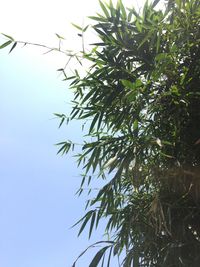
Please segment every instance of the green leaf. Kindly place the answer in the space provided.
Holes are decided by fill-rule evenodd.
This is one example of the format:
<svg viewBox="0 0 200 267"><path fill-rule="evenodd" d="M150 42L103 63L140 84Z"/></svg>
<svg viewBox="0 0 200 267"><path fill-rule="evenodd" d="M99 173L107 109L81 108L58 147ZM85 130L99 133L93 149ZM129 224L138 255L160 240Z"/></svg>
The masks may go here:
<svg viewBox="0 0 200 267"><path fill-rule="evenodd" d="M107 9L103 3L103 2L99 0L99 5L100 3L101 8L108 19L110 17L109 14L109 13Z"/></svg>
<svg viewBox="0 0 200 267"><path fill-rule="evenodd" d="M102 125L104 114L103 110L100 115L98 120L97 131L99 131L99 130Z"/></svg>
<svg viewBox="0 0 200 267"><path fill-rule="evenodd" d="M88 30L89 25L88 25L81 31L86 32L87 28Z"/></svg>
<svg viewBox="0 0 200 267"><path fill-rule="evenodd" d="M59 127L60 128L65 120L65 117L63 116L60 122Z"/></svg>
<svg viewBox="0 0 200 267"><path fill-rule="evenodd" d="M113 4L112 0L109 1L109 6L111 17L115 17L116 14L115 9L113 5Z"/></svg>
<svg viewBox="0 0 200 267"><path fill-rule="evenodd" d="M139 32L142 32L142 27L141 23L137 20L135 24Z"/></svg>
<svg viewBox="0 0 200 267"><path fill-rule="evenodd" d="M0 46L0 49L2 49L11 44L13 41L10 40L4 43Z"/></svg>
<svg viewBox="0 0 200 267"><path fill-rule="evenodd" d="M140 79L136 79L135 84L134 82L135 88L141 87L143 84L141 80Z"/></svg>
<svg viewBox="0 0 200 267"><path fill-rule="evenodd" d="M93 130L98 119L100 114L98 112L94 117L91 124L89 131L90 134Z"/></svg>
<svg viewBox="0 0 200 267"><path fill-rule="evenodd" d="M90 16L87 18L89 18L96 21L101 22L107 22L106 18L98 16L99 17L95 16Z"/></svg>
<svg viewBox="0 0 200 267"><path fill-rule="evenodd" d="M141 17L137 11L136 11L134 7L130 8L132 9L128 8L128 9L132 15L133 14L137 19L141 19Z"/></svg>
<svg viewBox="0 0 200 267"><path fill-rule="evenodd" d="M11 51L16 47L17 43L16 41L11 48L9 52L9 53L13 52Z"/></svg>
<svg viewBox="0 0 200 267"><path fill-rule="evenodd" d="M122 18L125 20L127 19L127 16L125 8L121 0L119 0L120 9L121 9Z"/></svg>
<svg viewBox="0 0 200 267"><path fill-rule="evenodd" d="M91 236L94 225L96 216L96 212L93 212L92 219L91 217L91 222L89 232L89 239Z"/></svg>
<svg viewBox="0 0 200 267"><path fill-rule="evenodd" d="M162 29L159 29L158 33L157 34L156 48L156 52L159 53L160 45L161 37L162 33Z"/></svg>
<svg viewBox="0 0 200 267"><path fill-rule="evenodd" d="M138 130L138 120L135 120L133 124L133 128L134 130Z"/></svg>
<svg viewBox="0 0 200 267"><path fill-rule="evenodd" d="M83 30L84 29L76 24L72 23L71 23L73 26L82 32Z"/></svg>
<svg viewBox="0 0 200 267"><path fill-rule="evenodd" d="M103 256L106 251L110 246L107 246L103 248L97 252L97 253L90 264L89 267L97 267L101 260Z"/></svg>
<svg viewBox="0 0 200 267"><path fill-rule="evenodd" d="M134 89L135 88L134 83L133 83L128 80L121 80L122 84L126 87L132 89Z"/></svg>
<svg viewBox="0 0 200 267"><path fill-rule="evenodd" d="M152 8L156 7L156 5L161 1L159 0L154 0L152 4Z"/></svg>
<svg viewBox="0 0 200 267"><path fill-rule="evenodd" d="M133 14L131 11L128 13L128 22L130 22Z"/></svg>
<svg viewBox="0 0 200 267"><path fill-rule="evenodd" d="M60 122L59 127L60 128L65 120L69 120L68 119L65 114L62 114L54 113L54 115L60 118Z"/></svg>
<svg viewBox="0 0 200 267"><path fill-rule="evenodd" d="M113 245L110 249L110 250L107 263L107 267L110 267L111 255L112 255Z"/></svg>
<svg viewBox="0 0 200 267"><path fill-rule="evenodd" d="M73 264L72 267L75 267L76 265L76 263L79 259L81 257L91 248L95 248L93 247L104 244L110 244L110 246L114 243L111 241L99 241L97 242L96 242L88 247L82 252L81 253L77 258Z"/></svg>
<svg viewBox="0 0 200 267"><path fill-rule="evenodd" d="M78 233L78 237L80 235L86 226L87 224L94 212L92 209L91 211L90 211L84 216L85 218L84 222L82 224Z"/></svg>
<svg viewBox="0 0 200 267"><path fill-rule="evenodd" d="M1 34L3 35L12 41L14 41L14 38L10 36L3 33Z"/></svg>
<svg viewBox="0 0 200 267"><path fill-rule="evenodd" d="M154 30L152 30L148 32L140 43L138 47L138 49L142 47L148 40L151 40L152 35L153 37Z"/></svg>
<svg viewBox="0 0 200 267"><path fill-rule="evenodd" d="M56 33L54 34L60 39L65 40L65 38Z"/></svg>
<svg viewBox="0 0 200 267"><path fill-rule="evenodd" d="M62 155L67 154L69 150L71 147L72 143L70 142L62 142L55 144L59 146L61 145L61 147L58 151L57 154L61 153Z"/></svg>

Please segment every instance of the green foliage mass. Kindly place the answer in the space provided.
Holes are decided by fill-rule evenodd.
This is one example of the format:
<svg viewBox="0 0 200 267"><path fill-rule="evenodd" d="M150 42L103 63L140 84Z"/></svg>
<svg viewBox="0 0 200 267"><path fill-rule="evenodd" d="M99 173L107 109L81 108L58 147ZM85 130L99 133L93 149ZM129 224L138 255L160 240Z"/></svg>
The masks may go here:
<svg viewBox="0 0 200 267"><path fill-rule="evenodd" d="M88 201L87 206L89 210L80 221L81 225L79 235L89 223L89 236L102 218L107 218L106 232L110 237L109 242L98 252L90 266L97 266L104 258L108 259L103 266L110 266L110 258L105 254L118 255L124 251L126 252L121 266L175 266L200 266L200 207L200 168L200 59L200 5L199 1L191 0L179 1L167 1L162 11L157 8L158 1L144 5L142 12L137 12L134 8L126 9L120 0L116 6L100 2L102 13L90 18L96 21L92 27L98 35L100 41L92 46L92 50L82 55L92 64L87 73L82 77L77 72L70 85L74 92L73 109L71 115L73 119L89 119L89 128L88 135L93 138L91 142L86 142L82 147L82 151L78 158L79 163L83 162L85 171L80 191L85 183L89 184L95 174L105 180L105 184L92 200Z"/></svg>
<svg viewBox="0 0 200 267"><path fill-rule="evenodd" d="M79 220L80 226L79 235L89 224L89 237L102 219L106 221L105 232L109 236L108 240L100 241L93 245L103 245L93 259L89 267L104 266L111 266L113 255L123 256L122 266L127 267L154 267L200 266L200 78L200 2L196 0L166 0L162 10L158 9L159 0L150 3L146 2L141 12L137 12L134 8L126 9L120 0L115 7L112 2L108 4L100 2L102 13L92 17L93 22L92 29L97 33L99 41L93 45L88 53L83 48L82 57L91 64L86 73L82 75L75 71L74 76L65 78L71 80L71 88L74 92L73 108L69 118L63 114L57 115L61 120L60 126L67 120L87 120L88 130L87 137L82 147L81 153L77 155L79 164L83 167L84 173L79 191L81 195L84 186L89 187L97 178L102 180L104 184L96 195L92 190L92 196L87 203L87 211L84 217ZM60 143L60 153L67 153L70 148L75 148L72 141ZM74 25L81 32L80 37L88 29ZM15 41L11 39L0 48L2 48Z"/></svg>

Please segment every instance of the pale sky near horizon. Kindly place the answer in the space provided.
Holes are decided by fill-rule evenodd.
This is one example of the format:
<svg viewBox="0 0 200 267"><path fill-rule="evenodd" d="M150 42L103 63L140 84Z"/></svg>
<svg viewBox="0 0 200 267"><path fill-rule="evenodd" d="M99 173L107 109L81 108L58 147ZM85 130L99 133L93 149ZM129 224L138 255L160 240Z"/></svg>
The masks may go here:
<svg viewBox="0 0 200 267"><path fill-rule="evenodd" d="M77 239L78 229L69 229L83 214L86 197L77 198L75 194L80 182L80 171L76 167L75 160L71 155L64 157L56 155L57 149L53 144L70 138L79 140L81 134L79 122L74 123L69 127L58 130L58 121L54 119L53 113L69 113L71 95L68 89L68 84L62 81L56 70L64 65L67 59L55 53L43 55L45 51L39 48L17 46L10 55L6 49L0 50L0 122L1 126L0 139L0 237L0 266L5 267L70 267L75 259L87 246L101 238L100 232L88 241L86 232ZM82 24L87 22L86 16L93 15L99 10L98 0L37 0L33 1L21 0L6 0L1 4L0 31L10 35L19 40L42 43L52 46L56 46L58 42L55 32L66 38L65 44L67 49L79 47L80 41L75 30L70 23ZM77 263L77 267L87 267L93 253L89 253ZM137 1L124 0L128 7L135 4L137 7Z"/></svg>

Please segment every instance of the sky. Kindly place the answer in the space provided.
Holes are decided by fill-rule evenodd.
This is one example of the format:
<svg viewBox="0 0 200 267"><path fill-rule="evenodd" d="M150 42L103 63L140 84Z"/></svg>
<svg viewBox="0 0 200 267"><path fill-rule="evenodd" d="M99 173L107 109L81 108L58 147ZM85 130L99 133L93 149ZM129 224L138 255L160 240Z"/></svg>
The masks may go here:
<svg viewBox="0 0 200 267"><path fill-rule="evenodd" d="M75 195L81 180L80 176L81 170L77 169L75 159L70 155L63 157L56 154L58 149L54 144L67 139L80 140L82 136L80 122L74 122L68 127L58 128L59 122L52 113L65 113L69 115L72 96L67 83L62 81L62 78L56 70L63 67L67 59L58 53L44 54L45 50L35 47L27 46L23 48L19 45L9 56L7 49L0 50L0 123L1 127L0 140L0 266L7 267L70 267L78 255L90 244L101 239L101 230L89 241L86 233L77 238L78 228L70 228L84 213L86 197L77 198ZM75 28L71 27L71 22L81 25L87 23L86 15L94 15L99 8L97 0L37 0L33 1L17 0L8 0L1 3L0 32L8 34L19 40L46 44L53 47L58 45L58 40L55 36L55 32L67 39L64 43L67 49L80 49L80 41ZM77 267L87 267L93 254L89 253L78 262ZM126 1L128 5L134 1ZM1 36L0 42L4 41Z"/></svg>

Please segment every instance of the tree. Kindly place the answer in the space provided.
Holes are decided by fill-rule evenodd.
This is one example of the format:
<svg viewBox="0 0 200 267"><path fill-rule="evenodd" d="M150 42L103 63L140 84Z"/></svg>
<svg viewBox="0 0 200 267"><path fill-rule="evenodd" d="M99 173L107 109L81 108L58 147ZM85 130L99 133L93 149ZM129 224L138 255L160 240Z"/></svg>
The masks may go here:
<svg viewBox="0 0 200 267"><path fill-rule="evenodd" d="M96 177L104 182L103 187L95 194L92 190L92 196L87 203L87 213L77 224L81 223L79 235L89 223L89 238L94 229L104 217L107 221L105 231L109 236L108 240L98 242L97 244L106 244L97 252L89 267L96 266L102 261L102 266L110 266L111 256L125 253L121 266L158 266L192 266L196 267L200 265L200 122L200 59L200 2L196 0L168 0L161 11L156 7L160 0L156 0L151 3L146 2L141 13L137 12L134 8L126 9L120 0L117 6L100 2L102 13L90 18L95 22L91 27L98 35L99 41L92 46L91 51L82 51L82 57L90 63L90 67L85 74L81 74L76 71L72 77L68 77L62 68L67 81L71 79L71 88L74 92L73 108L69 118L65 115L58 115L61 119L60 126L65 121L77 119L87 121L88 135L82 146L82 151L78 155L78 164L82 166L84 171L83 177L78 194L83 193L83 186L89 186ZM60 143L59 153L66 153L70 148L74 148L73 141ZM81 36L86 29L79 28Z"/></svg>

